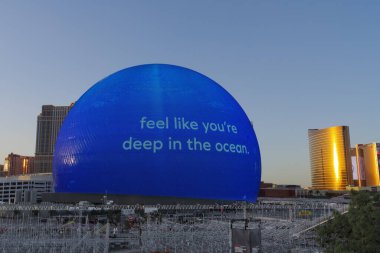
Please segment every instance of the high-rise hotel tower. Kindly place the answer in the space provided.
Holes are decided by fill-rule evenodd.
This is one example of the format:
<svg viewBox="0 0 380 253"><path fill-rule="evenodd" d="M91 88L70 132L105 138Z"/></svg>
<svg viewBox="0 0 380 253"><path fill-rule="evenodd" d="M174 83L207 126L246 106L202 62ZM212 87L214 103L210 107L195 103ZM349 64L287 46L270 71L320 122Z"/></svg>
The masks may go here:
<svg viewBox="0 0 380 253"><path fill-rule="evenodd" d="M33 173L41 173L52 172L52 162L55 143L60 129L62 124L70 109L72 108L73 104L69 106L63 106L43 105L41 114L37 117L37 134L36 141L35 160L34 169Z"/></svg>
<svg viewBox="0 0 380 253"><path fill-rule="evenodd" d="M355 185L360 187L367 186L380 186L380 143L371 143L367 144L356 144L355 148L351 149L351 155L353 171L353 177Z"/></svg>
<svg viewBox="0 0 380 253"><path fill-rule="evenodd" d="M345 190L347 185L353 185L350 149L350 145L349 126L336 126L323 129L308 129L310 159L312 182L313 189L330 190Z"/></svg>

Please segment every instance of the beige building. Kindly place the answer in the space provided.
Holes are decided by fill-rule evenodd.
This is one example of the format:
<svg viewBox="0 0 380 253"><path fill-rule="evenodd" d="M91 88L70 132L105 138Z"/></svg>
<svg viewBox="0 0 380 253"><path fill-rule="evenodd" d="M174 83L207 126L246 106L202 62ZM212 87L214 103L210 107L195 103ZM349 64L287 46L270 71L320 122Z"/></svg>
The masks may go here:
<svg viewBox="0 0 380 253"><path fill-rule="evenodd" d="M4 166L2 172L2 176L8 176L23 175L31 173L34 169L34 157L28 156L24 156L16 154L10 153L5 159Z"/></svg>
<svg viewBox="0 0 380 253"><path fill-rule="evenodd" d="M314 189L325 190L345 190L347 185L353 185L352 171L350 151L350 143L349 126L335 126L323 129L309 129L308 132L309 142L310 162L311 168L312 186Z"/></svg>
<svg viewBox="0 0 380 253"><path fill-rule="evenodd" d="M53 155L55 144L59 131L64 120L70 110L74 104L69 105L71 106L63 106L43 105L41 114L38 115L37 122L36 146L35 153L35 161L34 170L30 173L48 173L52 172L52 165Z"/></svg>

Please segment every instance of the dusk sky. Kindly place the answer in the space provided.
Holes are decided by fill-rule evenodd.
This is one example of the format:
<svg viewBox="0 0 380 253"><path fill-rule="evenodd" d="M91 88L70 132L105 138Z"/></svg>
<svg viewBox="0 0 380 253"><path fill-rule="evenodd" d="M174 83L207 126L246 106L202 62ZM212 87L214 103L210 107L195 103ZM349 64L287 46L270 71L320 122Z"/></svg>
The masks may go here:
<svg viewBox="0 0 380 253"><path fill-rule="evenodd" d="M235 1L92 1L0 1L0 109L1 115L0 138L0 165L8 153L34 155L37 117L43 104L68 105L76 100L96 82L121 69L147 63L165 63L183 66L204 74L217 82L233 95L253 122L260 145L262 157L262 180L269 182L310 185L310 173L307 128L323 128L336 125L349 125L352 145L359 143L380 142L380 118L378 114L380 87L380 1L349 0Z"/></svg>

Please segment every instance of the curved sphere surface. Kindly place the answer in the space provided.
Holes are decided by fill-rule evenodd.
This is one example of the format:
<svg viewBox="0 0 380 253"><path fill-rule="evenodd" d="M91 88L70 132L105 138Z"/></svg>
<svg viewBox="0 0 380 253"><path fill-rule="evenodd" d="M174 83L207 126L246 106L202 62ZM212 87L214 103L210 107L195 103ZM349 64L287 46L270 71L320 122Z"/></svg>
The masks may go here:
<svg viewBox="0 0 380 253"><path fill-rule="evenodd" d="M75 104L64 121L56 142L53 164L53 174L56 193L87 193L182 197L207 199L256 201L261 175L261 163L258 143L251 123L238 103L231 95L215 82L203 75L183 67L161 64L148 64L129 68L117 72L98 82L85 93Z"/></svg>

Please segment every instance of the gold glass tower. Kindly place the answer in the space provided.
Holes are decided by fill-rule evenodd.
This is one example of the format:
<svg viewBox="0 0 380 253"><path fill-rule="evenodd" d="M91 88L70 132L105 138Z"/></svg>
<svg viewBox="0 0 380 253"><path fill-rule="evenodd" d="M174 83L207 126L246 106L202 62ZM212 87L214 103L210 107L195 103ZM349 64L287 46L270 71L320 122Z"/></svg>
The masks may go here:
<svg viewBox="0 0 380 253"><path fill-rule="evenodd" d="M357 168L356 173L357 173L356 177L361 180L358 181L358 186L380 186L380 143L371 143L367 144L358 144L355 146L356 150L356 158L358 161L361 160L361 162L357 162Z"/></svg>
<svg viewBox="0 0 380 253"><path fill-rule="evenodd" d="M350 151L350 147L349 126L336 126L323 129L308 129L309 142L310 162L311 166L312 186L314 189L329 190L345 190L347 185L353 185Z"/></svg>

